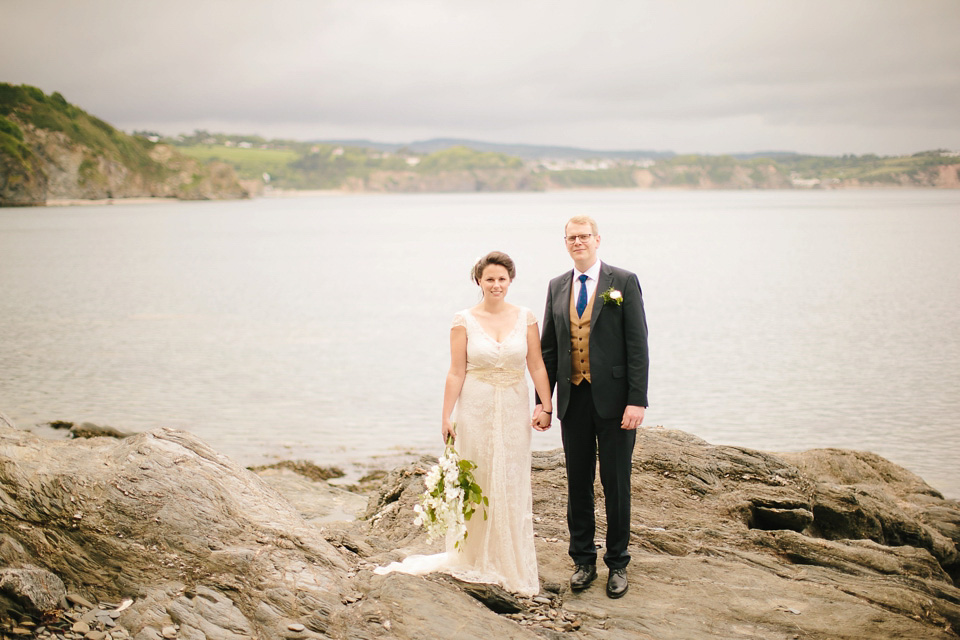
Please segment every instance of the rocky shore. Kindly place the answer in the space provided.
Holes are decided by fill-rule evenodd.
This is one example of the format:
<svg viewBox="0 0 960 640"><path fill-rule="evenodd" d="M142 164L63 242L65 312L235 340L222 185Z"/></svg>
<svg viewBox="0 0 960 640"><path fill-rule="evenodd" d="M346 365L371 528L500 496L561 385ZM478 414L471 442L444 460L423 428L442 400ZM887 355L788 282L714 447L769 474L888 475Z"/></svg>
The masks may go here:
<svg viewBox="0 0 960 640"><path fill-rule="evenodd" d="M374 575L373 568L412 553L437 550L411 522L430 457L367 479L347 490L293 464L251 471L226 458L189 433L166 429L120 437L99 436L47 441L7 423L0 417L0 637L86 638L90 640L333 638L340 639L408 638L689 639L706 638L789 639L957 638L960 627L960 502L946 499L913 474L871 453L829 449L782 455L711 444L678 430L648 429L639 433L634 461L631 590L622 600L607 599L601 581L580 594L568 589L563 458L559 451L535 453L533 479L536 542L542 589L535 598L517 598L493 585L471 585L447 576Z"/></svg>

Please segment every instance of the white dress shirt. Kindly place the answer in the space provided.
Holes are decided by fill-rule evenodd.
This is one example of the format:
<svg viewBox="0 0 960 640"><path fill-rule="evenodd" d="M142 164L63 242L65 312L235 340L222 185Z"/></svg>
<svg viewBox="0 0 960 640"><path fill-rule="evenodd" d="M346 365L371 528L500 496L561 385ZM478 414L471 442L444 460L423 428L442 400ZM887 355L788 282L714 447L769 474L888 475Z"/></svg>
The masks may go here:
<svg viewBox="0 0 960 640"><path fill-rule="evenodd" d="M602 262L598 259L593 265L584 272L580 272L576 267L573 270L573 285L571 289L571 294L572 304L576 305L580 289L580 284L579 277L584 274L588 276L586 283L587 295L588 301L593 298L595 292L598 285L598 280Z"/></svg>

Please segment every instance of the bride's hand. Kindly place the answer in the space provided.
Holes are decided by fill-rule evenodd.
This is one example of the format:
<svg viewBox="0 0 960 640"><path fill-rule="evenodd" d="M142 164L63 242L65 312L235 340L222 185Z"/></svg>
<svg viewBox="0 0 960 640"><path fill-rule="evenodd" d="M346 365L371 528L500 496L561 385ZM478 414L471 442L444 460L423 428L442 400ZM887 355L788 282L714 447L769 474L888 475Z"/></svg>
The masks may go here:
<svg viewBox="0 0 960 640"><path fill-rule="evenodd" d="M532 425L535 430L541 431L545 431L549 429L551 425L551 414L541 411L532 419Z"/></svg>
<svg viewBox="0 0 960 640"><path fill-rule="evenodd" d="M456 434L455 433L455 428L452 422L448 420L444 420L442 424L442 437L445 444L449 441L455 441Z"/></svg>

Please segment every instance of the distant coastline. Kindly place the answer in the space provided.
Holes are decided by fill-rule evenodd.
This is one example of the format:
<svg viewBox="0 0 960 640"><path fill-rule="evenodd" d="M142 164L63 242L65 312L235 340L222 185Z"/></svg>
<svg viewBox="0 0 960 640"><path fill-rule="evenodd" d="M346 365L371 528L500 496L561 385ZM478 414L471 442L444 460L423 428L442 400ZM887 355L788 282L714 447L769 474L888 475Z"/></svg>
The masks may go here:
<svg viewBox="0 0 960 640"><path fill-rule="evenodd" d="M166 197L119 197L115 198L81 199L77 198L48 199L45 203L39 203L30 206L62 207L83 206L175 204L184 201L178 198ZM247 198L262 199L293 199L319 197L329 198L368 195L386 195L397 192L334 189L273 189L252 194ZM629 192L652 191L670 192L689 191L725 191L730 189L715 188L711 189L671 186L661 187L611 187L607 188L573 187L546 189L540 192ZM857 190L888 191L946 188L952 187L919 187L911 185L875 184L840 186L817 189L791 189L798 191L835 190ZM467 192L436 191L416 193L471 193ZM782 190L792 190L786 187ZM752 189L758 191L762 189Z"/></svg>
<svg viewBox="0 0 960 640"><path fill-rule="evenodd" d="M57 92L48 95L36 87L0 83L0 206L39 206L155 202L166 199L209 200L361 193L451 193L634 189L733 190L904 188L960 188L960 153L941 148L893 158L873 155L832 157L776 152L727 155L680 155L665 151L610 151L444 139L395 145L366 141L302 142L198 131L189 136L164 137L145 130L129 135L69 103Z"/></svg>

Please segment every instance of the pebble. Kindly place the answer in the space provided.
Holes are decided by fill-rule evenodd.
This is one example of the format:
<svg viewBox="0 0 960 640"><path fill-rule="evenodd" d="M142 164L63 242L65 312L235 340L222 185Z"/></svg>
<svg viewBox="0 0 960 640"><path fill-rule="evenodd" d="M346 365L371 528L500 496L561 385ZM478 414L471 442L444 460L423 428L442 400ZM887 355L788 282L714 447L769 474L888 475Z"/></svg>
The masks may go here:
<svg viewBox="0 0 960 640"><path fill-rule="evenodd" d="M551 604L551 599L541 596L535 596L533 599L534 602L541 604Z"/></svg>
<svg viewBox="0 0 960 640"><path fill-rule="evenodd" d="M117 618L121 617L121 611L133 605L133 600L128 599L119 605L104 603L93 605L79 594L71 593L65 597L66 603L70 608L56 613L52 619L48 619L45 624L38 626L36 622L26 618L13 625L7 624L0 627L0 638L28 637L41 638L49 640L61 639L80 640L130 640L132 637L129 631L118 625ZM176 638L176 627L173 634L172 638Z"/></svg>
<svg viewBox="0 0 960 640"><path fill-rule="evenodd" d="M288 626L288 630L296 632L302 632L305 630L305 626L303 624L297 623L293 623L289 625Z"/></svg>

